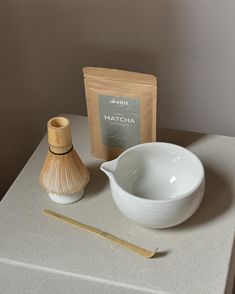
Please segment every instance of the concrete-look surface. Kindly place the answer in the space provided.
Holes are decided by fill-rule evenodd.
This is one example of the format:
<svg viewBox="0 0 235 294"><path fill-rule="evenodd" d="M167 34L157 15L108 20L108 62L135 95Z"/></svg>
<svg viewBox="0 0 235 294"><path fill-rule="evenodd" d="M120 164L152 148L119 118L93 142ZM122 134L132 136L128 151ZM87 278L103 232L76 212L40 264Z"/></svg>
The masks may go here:
<svg viewBox="0 0 235 294"><path fill-rule="evenodd" d="M200 208L191 218L181 225L169 229L155 230L143 228L123 217L113 203L110 192L108 178L98 169L102 161L94 158L90 155L87 122L87 118L68 115L71 122L74 146L91 172L91 180L86 190L85 196L78 203L63 206L53 203L41 189L38 183L38 176L48 149L46 136L42 141L0 204L0 290L4 293L126 293L185 293L210 294L231 293L234 274L235 270L233 248L235 229L235 164L235 138L221 136L207 135L179 131L159 130L159 140L172 142L185 146L195 153L203 162L206 172L206 192ZM50 209L123 238L147 249L159 248L159 254L153 259L145 259L96 236L50 218L42 214L43 209Z"/></svg>

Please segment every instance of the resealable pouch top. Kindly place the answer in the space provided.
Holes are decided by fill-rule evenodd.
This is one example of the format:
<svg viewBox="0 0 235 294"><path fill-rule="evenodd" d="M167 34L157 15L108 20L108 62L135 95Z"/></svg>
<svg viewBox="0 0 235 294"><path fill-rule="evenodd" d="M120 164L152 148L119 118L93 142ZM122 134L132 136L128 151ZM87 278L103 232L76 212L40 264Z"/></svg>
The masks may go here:
<svg viewBox="0 0 235 294"><path fill-rule="evenodd" d="M156 77L152 75L133 72L113 69L90 67L83 68L89 127L90 134L91 152L94 156L108 160L117 157L121 152L130 147L142 143L156 141L157 83Z"/></svg>

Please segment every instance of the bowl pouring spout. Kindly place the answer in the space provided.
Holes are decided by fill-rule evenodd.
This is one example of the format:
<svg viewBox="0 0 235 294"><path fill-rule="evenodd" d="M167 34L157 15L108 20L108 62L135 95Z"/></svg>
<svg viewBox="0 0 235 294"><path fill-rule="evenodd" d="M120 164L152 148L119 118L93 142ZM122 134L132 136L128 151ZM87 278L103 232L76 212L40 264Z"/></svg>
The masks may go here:
<svg viewBox="0 0 235 294"><path fill-rule="evenodd" d="M114 178L114 172L116 171L118 163L118 158L115 159L110 161L108 161L103 163L100 168L109 178L109 179Z"/></svg>

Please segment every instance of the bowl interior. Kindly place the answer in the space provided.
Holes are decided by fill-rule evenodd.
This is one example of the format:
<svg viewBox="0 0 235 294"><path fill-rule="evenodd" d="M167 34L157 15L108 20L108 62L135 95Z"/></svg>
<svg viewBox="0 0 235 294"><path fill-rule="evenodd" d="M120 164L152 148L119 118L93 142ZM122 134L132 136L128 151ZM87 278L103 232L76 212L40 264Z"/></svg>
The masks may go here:
<svg viewBox="0 0 235 294"><path fill-rule="evenodd" d="M204 172L203 167L200 161L193 153L182 147L173 144L157 142L159 143L152 143L142 144L128 150L120 158L119 163L114 175L118 184L129 193L142 198L160 200L177 198L190 193L193 190L201 183Z"/></svg>

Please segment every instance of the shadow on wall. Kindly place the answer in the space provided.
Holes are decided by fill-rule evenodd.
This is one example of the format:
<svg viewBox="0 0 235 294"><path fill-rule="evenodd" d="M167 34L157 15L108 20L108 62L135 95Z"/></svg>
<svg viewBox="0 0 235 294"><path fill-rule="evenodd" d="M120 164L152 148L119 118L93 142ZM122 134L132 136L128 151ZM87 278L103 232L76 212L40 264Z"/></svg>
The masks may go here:
<svg viewBox="0 0 235 294"><path fill-rule="evenodd" d="M146 72L145 67L149 68L148 72L152 74L157 66L157 62L154 53L147 53L122 51L103 50L96 48L89 48L85 47L80 52L80 56L83 56L83 64L78 64L74 73L76 77L77 81L73 86L74 92L70 101L61 97L60 88L57 86L58 95L55 94L50 98L47 93L42 100L38 95L36 88L30 89L29 81L25 80L20 77L17 81L13 81L15 87L11 89L13 101L3 101L3 106L6 110L0 119L4 121L3 125L6 141L10 144L7 146L3 146L3 161L2 166L5 172L2 176L2 185L0 189L0 196L5 194L5 192L24 165L46 131L46 123L49 118L63 112L86 115L85 95L84 93L83 78L81 74L83 66L99 66L116 68L142 72ZM79 87L81 95L76 92ZM24 89L18 89L24 84ZM71 107L66 106L66 100ZM45 98L45 96L48 100L48 104ZM46 91L44 87L42 91ZM7 95L11 94L8 91ZM80 77L78 79L78 72ZM54 99L54 105L52 102Z"/></svg>
<svg viewBox="0 0 235 294"><path fill-rule="evenodd" d="M1 144L1 175L0 198L4 195L10 185L18 174L46 131L46 123L49 118L60 113L86 114L86 108L82 72L82 66L98 66L119 68L156 74L160 74L157 49L160 42L159 25L161 1L149 1L146 7L141 0L134 1L112 1L102 0L98 2L85 2L80 0L75 2L47 1L34 2L28 1L21 3L9 1L5 1L0 4L0 16L5 25L0 27L0 32L3 46L0 47L0 83L1 111L0 122L3 139L6 144Z"/></svg>
<svg viewBox="0 0 235 294"><path fill-rule="evenodd" d="M51 0L33 1L27 0L23 2L10 0L0 2L1 36L0 57L0 87L1 109L0 124L5 144L1 145L1 165L2 171L0 196L5 192L39 142L46 130L46 121L51 117L60 113L86 114L83 80L81 69L85 66L105 66L156 74L158 78L158 120L162 126L234 135L235 116L233 112L235 68L235 42L233 37L235 2L225 0L222 6L212 0L205 1L181 0L176 1L156 0L133 0L65 1Z"/></svg>

